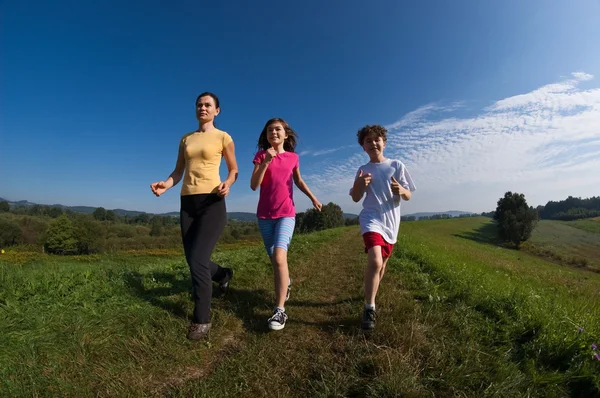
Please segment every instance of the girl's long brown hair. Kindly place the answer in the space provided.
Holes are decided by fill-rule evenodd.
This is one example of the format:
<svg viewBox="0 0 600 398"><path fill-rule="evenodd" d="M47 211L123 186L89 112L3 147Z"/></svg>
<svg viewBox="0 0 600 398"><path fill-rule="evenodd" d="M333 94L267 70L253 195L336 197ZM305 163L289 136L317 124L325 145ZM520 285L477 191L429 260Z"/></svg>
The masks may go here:
<svg viewBox="0 0 600 398"><path fill-rule="evenodd" d="M289 125L286 121L280 118L273 118L267 121L259 137L257 146L259 150L266 150L271 147L270 143L268 142L267 135L267 130L270 125L277 122L281 123L287 135L287 137L284 142L284 150L288 152L295 152L295 149L298 136L295 132Z"/></svg>

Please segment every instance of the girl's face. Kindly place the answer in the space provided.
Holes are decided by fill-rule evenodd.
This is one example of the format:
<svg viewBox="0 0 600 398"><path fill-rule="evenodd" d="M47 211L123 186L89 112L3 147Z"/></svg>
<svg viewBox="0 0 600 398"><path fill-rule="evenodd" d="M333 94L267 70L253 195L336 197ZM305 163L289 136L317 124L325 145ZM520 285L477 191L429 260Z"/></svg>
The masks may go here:
<svg viewBox="0 0 600 398"><path fill-rule="evenodd" d="M267 127L267 131L266 133L268 142L273 146L282 145L288 136L283 125L279 121L271 124Z"/></svg>
<svg viewBox="0 0 600 398"><path fill-rule="evenodd" d="M196 113L197 119L201 122L208 122L213 121L216 116L220 113L220 108L216 107L214 99L210 96L202 96L198 101L196 105Z"/></svg>
<svg viewBox="0 0 600 398"><path fill-rule="evenodd" d="M386 146L386 144L382 137L374 133L371 133L364 137L363 144L363 148L366 153L370 156L377 156L383 152L383 150Z"/></svg>

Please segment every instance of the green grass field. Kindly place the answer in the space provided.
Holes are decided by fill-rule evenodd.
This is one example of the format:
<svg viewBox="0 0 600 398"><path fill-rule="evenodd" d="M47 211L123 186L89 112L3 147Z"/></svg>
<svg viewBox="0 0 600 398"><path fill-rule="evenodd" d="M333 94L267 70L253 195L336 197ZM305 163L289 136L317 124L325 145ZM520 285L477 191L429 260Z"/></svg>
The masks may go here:
<svg viewBox="0 0 600 398"><path fill-rule="evenodd" d="M565 222L567 225L584 230L585 231L592 232L600 235L600 216L595 218L580 220L578 220Z"/></svg>
<svg viewBox="0 0 600 398"><path fill-rule="evenodd" d="M541 220L538 224L532 235L530 240L524 245L524 249L533 253L542 255L561 264L570 265L590 269L600 272L600 222L592 220L560 221Z"/></svg>
<svg viewBox="0 0 600 398"><path fill-rule="evenodd" d="M378 328L370 335L359 332L359 317L362 306L362 275L366 259L357 226L293 237L289 268L294 281L291 300L285 305L290 318L283 332L269 332L266 323L273 301L272 273L261 245L221 247L213 258L236 271L230 294L213 300L213 330L208 341L192 343L184 338L192 306L189 297L189 273L181 252L157 251L71 258L9 252L0 258L0 396L92 396L305 397L470 396L600 397L600 360L595 359L592 344L600 344L600 274L551 262L524 251L510 250L497 245L491 235L492 224L485 218L458 219L402 223L399 241L378 295Z"/></svg>

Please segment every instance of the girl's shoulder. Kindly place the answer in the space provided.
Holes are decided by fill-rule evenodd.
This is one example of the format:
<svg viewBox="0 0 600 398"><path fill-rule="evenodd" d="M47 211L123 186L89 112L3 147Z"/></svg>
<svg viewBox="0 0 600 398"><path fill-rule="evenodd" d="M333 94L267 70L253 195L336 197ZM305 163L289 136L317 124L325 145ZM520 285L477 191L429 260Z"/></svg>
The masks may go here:
<svg viewBox="0 0 600 398"><path fill-rule="evenodd" d="M253 161L253 163L262 163L262 162L265 157L266 150L258 150L254 156Z"/></svg>

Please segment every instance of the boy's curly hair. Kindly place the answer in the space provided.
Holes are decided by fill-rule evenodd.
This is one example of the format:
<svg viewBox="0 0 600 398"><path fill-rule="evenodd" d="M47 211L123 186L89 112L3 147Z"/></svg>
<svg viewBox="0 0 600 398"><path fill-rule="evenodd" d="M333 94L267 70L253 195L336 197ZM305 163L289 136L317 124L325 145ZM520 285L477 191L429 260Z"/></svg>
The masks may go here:
<svg viewBox="0 0 600 398"><path fill-rule="evenodd" d="M380 125L366 125L359 130L357 134L358 139L358 143L363 147L364 140L367 135L374 133L377 137L381 137L385 143L387 140L387 135L386 137L387 129Z"/></svg>

